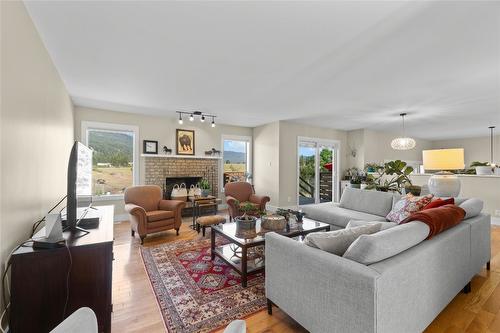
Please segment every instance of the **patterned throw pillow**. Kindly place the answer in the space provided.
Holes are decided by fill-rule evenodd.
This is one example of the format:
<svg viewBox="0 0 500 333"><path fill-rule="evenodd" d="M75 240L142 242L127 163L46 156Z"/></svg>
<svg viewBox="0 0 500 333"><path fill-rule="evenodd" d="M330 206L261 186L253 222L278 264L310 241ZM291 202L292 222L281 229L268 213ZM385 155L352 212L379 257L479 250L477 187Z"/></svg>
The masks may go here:
<svg viewBox="0 0 500 333"><path fill-rule="evenodd" d="M404 197L396 203L391 211L386 217L389 221L399 224L413 213L417 212L423 209L426 205L430 203L434 195L430 194L422 197L418 197L413 195L410 193Z"/></svg>

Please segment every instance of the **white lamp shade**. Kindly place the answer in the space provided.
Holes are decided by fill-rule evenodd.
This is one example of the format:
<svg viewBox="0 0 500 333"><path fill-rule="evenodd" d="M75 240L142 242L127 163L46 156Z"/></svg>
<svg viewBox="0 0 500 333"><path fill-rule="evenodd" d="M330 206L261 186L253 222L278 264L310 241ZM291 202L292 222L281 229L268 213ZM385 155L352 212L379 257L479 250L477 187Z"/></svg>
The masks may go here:
<svg viewBox="0 0 500 333"><path fill-rule="evenodd" d="M457 170L465 168L464 157L464 148L457 148L455 149L448 149L426 150L423 151L423 162L425 170L437 170L441 171L446 170Z"/></svg>

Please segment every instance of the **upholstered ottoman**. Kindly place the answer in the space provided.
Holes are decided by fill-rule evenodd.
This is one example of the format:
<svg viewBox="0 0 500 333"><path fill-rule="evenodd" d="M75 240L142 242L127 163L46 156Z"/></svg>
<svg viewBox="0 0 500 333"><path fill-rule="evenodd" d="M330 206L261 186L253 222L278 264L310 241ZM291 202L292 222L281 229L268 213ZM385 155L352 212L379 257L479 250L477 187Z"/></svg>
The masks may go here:
<svg viewBox="0 0 500 333"><path fill-rule="evenodd" d="M202 230L202 235L205 236L205 229L210 226L222 223L225 223L226 219L225 217L218 215L212 215L208 216L204 216L197 218L196 223L197 232L199 233L200 231L200 227Z"/></svg>

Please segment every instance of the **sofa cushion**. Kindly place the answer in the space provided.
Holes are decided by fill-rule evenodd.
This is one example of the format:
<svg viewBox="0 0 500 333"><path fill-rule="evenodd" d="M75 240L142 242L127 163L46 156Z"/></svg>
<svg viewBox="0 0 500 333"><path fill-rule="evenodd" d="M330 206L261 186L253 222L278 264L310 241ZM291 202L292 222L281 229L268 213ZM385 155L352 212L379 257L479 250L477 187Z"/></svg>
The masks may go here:
<svg viewBox="0 0 500 333"><path fill-rule="evenodd" d="M484 204L485 203L481 200L476 198L471 198L462 202L459 206L461 208L465 211L466 215L465 215L464 219L468 219L476 216L480 214L483 208Z"/></svg>
<svg viewBox="0 0 500 333"><path fill-rule="evenodd" d="M376 224L370 224L352 228L326 232L315 232L307 235L304 240L304 244L341 256L342 256L347 249L360 235L367 234L371 234L380 231L381 223Z"/></svg>
<svg viewBox="0 0 500 333"><path fill-rule="evenodd" d="M146 217L147 215L148 222L153 222L162 220L169 219L174 217L174 212L171 211L155 210L153 211L146 212Z"/></svg>
<svg viewBox="0 0 500 333"><path fill-rule="evenodd" d="M367 265L381 261L398 254L418 244L427 238L429 231L429 227L422 222L414 221L391 228L369 235L362 235L351 244L342 257Z"/></svg>
<svg viewBox="0 0 500 333"><path fill-rule="evenodd" d="M337 203L324 203L308 205L304 205L300 207L308 218L344 228L350 220L379 221L386 221L385 217L380 216L357 211L339 207Z"/></svg>
<svg viewBox="0 0 500 333"><path fill-rule="evenodd" d="M399 224L397 224L393 222L389 222L371 221L351 220L346 226L346 228L351 228L360 226L364 225L381 223L381 229L379 230L383 230L397 226Z"/></svg>
<svg viewBox="0 0 500 333"><path fill-rule="evenodd" d="M413 213L417 212L421 210L428 204L431 202L433 195L428 195L421 197L414 196L410 193L404 197L396 203L390 212L386 217L390 222L400 223L407 218Z"/></svg>
<svg viewBox="0 0 500 333"><path fill-rule="evenodd" d="M367 213L384 217L392 210L393 194L388 192L383 192L371 190L363 190L351 188L347 188L343 191L339 206L339 207Z"/></svg>

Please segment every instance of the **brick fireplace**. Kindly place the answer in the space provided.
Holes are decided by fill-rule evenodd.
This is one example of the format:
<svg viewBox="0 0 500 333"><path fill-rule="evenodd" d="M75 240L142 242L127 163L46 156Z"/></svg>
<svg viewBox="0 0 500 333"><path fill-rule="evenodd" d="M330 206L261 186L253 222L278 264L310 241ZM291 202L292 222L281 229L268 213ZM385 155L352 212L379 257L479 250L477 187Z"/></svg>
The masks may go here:
<svg viewBox="0 0 500 333"><path fill-rule="evenodd" d="M211 183L211 194L217 196L219 192L219 164L220 158L208 157L186 157L162 155L143 155L145 162L145 185L158 185L164 190L166 198L169 198L172 186L171 182L168 182L168 188L166 183L168 179L173 180L177 179L181 182L183 178L190 179L194 177L206 178Z"/></svg>

